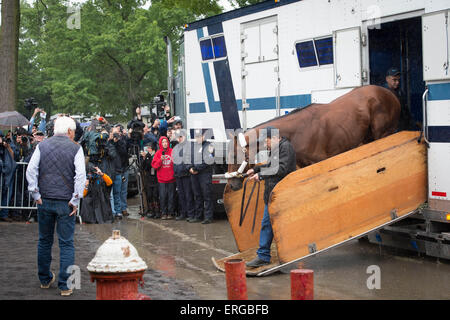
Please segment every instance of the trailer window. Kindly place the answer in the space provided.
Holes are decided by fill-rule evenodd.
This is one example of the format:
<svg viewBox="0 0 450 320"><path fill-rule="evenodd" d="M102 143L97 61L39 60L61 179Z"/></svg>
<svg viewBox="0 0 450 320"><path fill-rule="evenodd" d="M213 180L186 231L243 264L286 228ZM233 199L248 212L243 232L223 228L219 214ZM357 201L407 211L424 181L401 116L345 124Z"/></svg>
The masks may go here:
<svg viewBox="0 0 450 320"><path fill-rule="evenodd" d="M214 55L216 59L219 58L223 58L227 56L227 52L225 44L224 36L219 36L221 37L216 37L212 38L213 45L214 51Z"/></svg>
<svg viewBox="0 0 450 320"><path fill-rule="evenodd" d="M318 65L315 51L313 41L311 40L312 41L301 42L296 44L296 48L298 60L301 68L316 66Z"/></svg>
<svg viewBox="0 0 450 320"><path fill-rule="evenodd" d="M227 56L227 52L224 37L223 35L219 36L215 36L201 39L200 44L201 52L203 61L207 61L212 60L225 58Z"/></svg>
<svg viewBox="0 0 450 320"><path fill-rule="evenodd" d="M295 45L299 64L300 68L304 68L324 65L333 64L333 45L332 36L327 38L314 39L310 40L296 43Z"/></svg>
<svg viewBox="0 0 450 320"><path fill-rule="evenodd" d="M202 60L209 60L214 59L214 55L213 50L211 39L209 38L210 39L201 40L200 43L201 52L202 56Z"/></svg>
<svg viewBox="0 0 450 320"><path fill-rule="evenodd" d="M319 65L333 64L333 42L331 37L327 38L315 40L314 39L315 46L317 53L317 54Z"/></svg>

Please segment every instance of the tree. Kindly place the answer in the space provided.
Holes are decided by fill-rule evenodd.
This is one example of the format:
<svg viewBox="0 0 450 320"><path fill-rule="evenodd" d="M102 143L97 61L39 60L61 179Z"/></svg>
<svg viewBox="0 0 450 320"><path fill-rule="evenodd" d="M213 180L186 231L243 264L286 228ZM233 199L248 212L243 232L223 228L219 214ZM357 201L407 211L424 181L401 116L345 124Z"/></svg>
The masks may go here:
<svg viewBox="0 0 450 320"><path fill-rule="evenodd" d="M70 113L101 114L110 113L119 117L129 117L138 105L149 102L158 94L167 87L167 60L164 36L168 36L172 41L174 57L178 54L180 40L184 24L206 16L220 13L222 9L216 1L154 0L148 10L141 8L145 1L133 0L87 0L80 5L81 19L80 28L68 28L67 21L71 15L60 0L46 0L44 4L36 1L32 6L24 4L23 25L21 37L20 97L39 96L46 104L55 106L53 110Z"/></svg>
<svg viewBox="0 0 450 320"><path fill-rule="evenodd" d="M2 13L2 23L0 33L0 99L0 112L13 110L15 109L17 94L17 80L18 58L19 29L20 21L20 9L19 0L3 0L1 5Z"/></svg>
<svg viewBox="0 0 450 320"><path fill-rule="evenodd" d="M230 4L234 6L237 4L239 8L246 6L255 4L261 2L266 1L264 0L229 0Z"/></svg>
<svg viewBox="0 0 450 320"><path fill-rule="evenodd" d="M36 3L34 7L30 6L27 2L22 0L20 5L21 11L20 32L18 72L18 84L17 111L25 115L29 115L33 110L26 110L24 107L24 100L33 96L38 103L38 107L44 108L49 115L55 107L52 100L47 73L43 72L43 67L39 59L39 52L41 40L41 36L44 23L43 18L43 13L45 6L41 3Z"/></svg>

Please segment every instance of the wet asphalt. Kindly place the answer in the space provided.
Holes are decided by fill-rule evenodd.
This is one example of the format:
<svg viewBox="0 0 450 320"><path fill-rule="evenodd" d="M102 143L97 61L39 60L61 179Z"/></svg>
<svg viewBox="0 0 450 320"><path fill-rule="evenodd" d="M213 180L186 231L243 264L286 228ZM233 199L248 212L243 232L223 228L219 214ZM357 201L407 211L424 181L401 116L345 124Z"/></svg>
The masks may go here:
<svg viewBox="0 0 450 320"><path fill-rule="evenodd" d="M350 242L342 246L303 260L301 267L314 270L315 299L346 299L351 300L370 299L450 299L450 261L424 256L420 256L413 252L383 247L368 242L363 239ZM231 229L225 216L220 214L213 224L205 225L183 221L146 219L141 220L137 212L137 198L131 199L130 217L114 224L114 228L121 230L121 234L127 238L136 248L151 270L157 271L171 281L178 281L181 287L192 289L191 299L227 299L225 274L214 267L211 257L220 259L238 252ZM247 277L248 298L253 300L290 300L290 270L298 268L298 265L292 265L274 274L263 277ZM95 235L99 241L111 236L112 225L83 225L82 228ZM375 281L373 269L378 267L379 275L379 282ZM184 297L169 293L168 298L182 299Z"/></svg>
<svg viewBox="0 0 450 320"><path fill-rule="evenodd" d="M238 252L229 224L223 215L217 217L213 224L189 223L185 221L141 219L138 213L138 197L129 199L129 209L130 216L112 224L93 225L89 224L77 224L75 236L76 264L80 266L82 279L81 286L70 299L95 300L96 290L86 268L99 246L117 230L135 246L139 254L149 267L144 276L145 285L138 290L154 300L227 300L226 275L214 267L211 258L222 258ZM382 247L363 240L356 240L302 261L302 268L314 270L314 298L318 300L393 300L450 299L450 261L420 255L407 251ZM0 223L0 266L3 271L0 275L0 299L61 299L56 288L49 290L39 289L36 267L37 224L13 223ZM290 270L300 266L294 265L272 275L261 277L247 277L248 299L253 300L290 300ZM55 240L52 269L58 270L58 248Z"/></svg>

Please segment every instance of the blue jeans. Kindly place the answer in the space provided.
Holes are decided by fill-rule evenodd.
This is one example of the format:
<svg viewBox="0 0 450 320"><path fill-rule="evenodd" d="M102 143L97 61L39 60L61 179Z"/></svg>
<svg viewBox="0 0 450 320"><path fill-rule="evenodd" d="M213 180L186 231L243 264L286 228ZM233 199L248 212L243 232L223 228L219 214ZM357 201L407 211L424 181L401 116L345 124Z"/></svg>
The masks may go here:
<svg viewBox="0 0 450 320"><path fill-rule="evenodd" d="M67 200L57 200L43 199L43 204L38 206L38 220L39 230L38 253L38 275L39 279L42 284L48 284L52 278L50 267L52 260L52 248L54 236L55 224L59 243L60 253L60 268L58 278L58 288L62 290L68 290L67 281L70 275L67 271L68 266L74 265L75 257L74 239L75 223L76 215L69 216L72 210L69 206Z"/></svg>
<svg viewBox="0 0 450 320"><path fill-rule="evenodd" d="M119 174L114 177L113 184L113 207L112 205L113 210L113 214L116 215L120 214L127 209L127 198L128 180L129 175L128 170L125 173Z"/></svg>
<svg viewBox="0 0 450 320"><path fill-rule="evenodd" d="M122 179L121 194L120 199L121 205L121 209L122 211L127 210L127 198L129 174L128 170L122 174L123 181Z"/></svg>
<svg viewBox="0 0 450 320"><path fill-rule="evenodd" d="M112 207L114 215L121 214L122 210L121 205L121 201L122 181L122 176L123 175L119 174L114 177L113 184L112 193L113 191L113 207Z"/></svg>
<svg viewBox="0 0 450 320"><path fill-rule="evenodd" d="M12 196L13 190L13 179L11 179L11 182L9 186L6 185L5 181L2 180L3 185L2 190L2 194L1 205L3 206L7 206L11 205ZM0 218L6 218L8 217L9 209L1 209L0 212ZM1 178L4 179L4 176Z"/></svg>
<svg viewBox="0 0 450 320"><path fill-rule="evenodd" d="M271 257L270 250L273 238L273 233L269 214L268 209L268 205L265 205L263 218L261 224L260 239L259 244L259 248L257 251L258 257L262 260L270 262Z"/></svg>

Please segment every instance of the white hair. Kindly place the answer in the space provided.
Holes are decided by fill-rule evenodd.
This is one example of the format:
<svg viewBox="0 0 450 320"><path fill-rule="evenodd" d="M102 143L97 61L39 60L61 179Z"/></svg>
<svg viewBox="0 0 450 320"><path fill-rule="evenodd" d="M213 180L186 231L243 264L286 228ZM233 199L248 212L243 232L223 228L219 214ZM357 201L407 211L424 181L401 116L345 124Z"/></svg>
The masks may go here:
<svg viewBox="0 0 450 320"><path fill-rule="evenodd" d="M76 129L76 125L75 121L72 118L65 116L61 117L59 117L55 120L54 127L54 134L57 135L67 134L68 133L68 129L70 129L73 131L77 130Z"/></svg>

